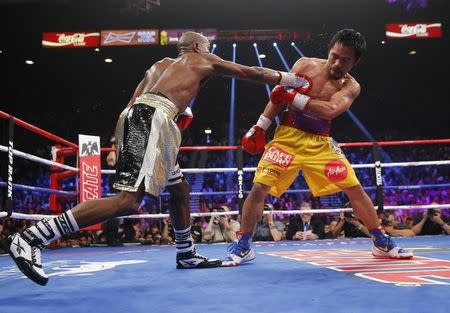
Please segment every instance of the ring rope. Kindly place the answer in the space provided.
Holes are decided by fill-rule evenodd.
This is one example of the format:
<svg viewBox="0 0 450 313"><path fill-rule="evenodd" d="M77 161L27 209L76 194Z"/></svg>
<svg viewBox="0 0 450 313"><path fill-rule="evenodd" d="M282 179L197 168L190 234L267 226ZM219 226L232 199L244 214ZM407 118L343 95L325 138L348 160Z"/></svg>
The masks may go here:
<svg viewBox="0 0 450 313"><path fill-rule="evenodd" d="M303 210L282 210L264 211L263 215L278 214L283 214L292 215L306 213L332 213L351 212L354 210L351 208L340 208L336 209L325 209ZM433 204L429 205L413 205L391 206L384 206L384 210L400 210L423 209L443 209L450 208L450 204ZM39 220L44 218L49 219L59 216L59 215L28 214L20 213L15 213L13 212L11 216L13 218L29 220ZM191 213L191 217L217 216L228 215L238 215L240 211L230 211L228 212L218 212L196 213ZM118 217L119 218L129 218L133 219L150 218L162 218L169 217L169 214L141 214L137 215L133 215ZM6 217L8 213L4 212L0 212L0 218ZM373 207L376 209L378 207Z"/></svg>
<svg viewBox="0 0 450 313"><path fill-rule="evenodd" d="M76 167L74 167L63 164L35 156L31 154L25 153L21 151L14 149L13 150L13 154L19 157L39 163L51 166L55 166L61 168L77 172L79 169ZM3 152L7 152L8 150L7 146L0 145L0 151Z"/></svg>
<svg viewBox="0 0 450 313"><path fill-rule="evenodd" d="M418 166L441 165L450 165L450 160L443 160L441 161L430 161L408 162L382 163L381 162L381 167L397 167ZM188 168L182 169L182 172L187 174L192 173L209 173L224 172L222 173L229 172L237 172L239 169L231 167L232 168ZM376 164L351 164L353 168L357 169L362 168L374 168ZM247 167L242 169L245 172L255 172L257 167ZM106 170L102 170L101 173L104 174L115 174L115 170L111 169Z"/></svg>
<svg viewBox="0 0 450 313"><path fill-rule="evenodd" d="M44 193L61 195L66 196L78 196L78 192L74 191L66 191L60 190L41 187L32 186L19 184L13 184L13 189L35 191ZM0 182L0 187L6 187L8 183L1 181Z"/></svg>
<svg viewBox="0 0 450 313"><path fill-rule="evenodd" d="M33 161L44 164L54 166L73 171L77 171L80 170L76 167L72 167L64 164L45 159L14 149L13 151L14 155ZM417 166L440 165L446 165L450 164L450 160L442 160L440 161L429 161L405 162L381 163L381 167L398 167ZM232 167L234 168L187 168L182 170L183 173L196 173L237 172L239 169ZM374 168L376 164L351 164L353 168L357 169L360 168ZM257 167L249 167L247 168L243 168L243 172L255 172ZM115 174L115 170L111 169L109 170L101 170L101 174ZM7 152L9 148L0 144L0 152Z"/></svg>

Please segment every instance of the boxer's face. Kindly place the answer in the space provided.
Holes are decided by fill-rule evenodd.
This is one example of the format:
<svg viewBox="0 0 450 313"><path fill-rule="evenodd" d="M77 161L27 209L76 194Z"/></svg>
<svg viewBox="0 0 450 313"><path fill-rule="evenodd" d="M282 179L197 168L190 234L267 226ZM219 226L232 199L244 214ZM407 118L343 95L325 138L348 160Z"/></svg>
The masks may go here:
<svg viewBox="0 0 450 313"><path fill-rule="evenodd" d="M336 43L330 50L328 55L327 66L329 75L331 79L340 79L344 77L353 67L357 61L353 49L346 47L339 43Z"/></svg>

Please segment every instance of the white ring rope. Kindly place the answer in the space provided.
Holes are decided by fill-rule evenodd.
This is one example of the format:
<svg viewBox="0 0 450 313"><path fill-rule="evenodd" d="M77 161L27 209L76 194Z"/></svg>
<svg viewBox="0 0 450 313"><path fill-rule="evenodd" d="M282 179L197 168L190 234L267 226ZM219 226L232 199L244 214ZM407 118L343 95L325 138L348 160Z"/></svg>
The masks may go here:
<svg viewBox="0 0 450 313"><path fill-rule="evenodd" d="M332 213L351 212L354 210L351 208L339 208L335 209L325 209L303 210L282 210L264 211L264 215L275 214L283 214L292 215L304 213ZM384 206L384 210L399 210L422 209L443 209L450 208L450 204L433 204L429 205L413 205L391 206ZM13 212L11 216L13 218L29 220L40 220L44 218L49 219L59 216L59 215L26 214ZM219 212L197 213L191 213L191 217L215 216L230 215L238 215L240 211L230 211L228 212ZM117 218L130 218L134 219L151 218L162 218L169 217L169 214L141 214L137 215L133 215L120 217ZM6 217L8 213L4 212L0 212L0 218Z"/></svg>
<svg viewBox="0 0 450 313"><path fill-rule="evenodd" d="M80 170L76 167L72 167L64 164L41 158L36 156L13 149L13 154L20 157L33 161L44 164L54 166L73 171L77 171ZM450 160L442 160L440 161L429 161L405 162L381 163L381 167L398 167L417 166L440 165L450 165ZM239 170L236 168L187 168L182 170L183 173L215 173L220 172L224 173L229 172L236 172ZM352 164L352 167L356 169L361 168L374 168L376 164ZM115 174L115 170L107 169L109 170L101 170L101 174ZM257 167L248 167L243 169L244 172L255 172ZM8 147L0 145L0 152L8 152Z"/></svg>
<svg viewBox="0 0 450 313"><path fill-rule="evenodd" d="M69 166L67 165L56 162L42 158L26 153L13 149L13 154L19 157L39 163L51 166L56 166L65 169L77 172L79 168ZM0 151L4 152L8 152L8 147L0 145Z"/></svg>
<svg viewBox="0 0 450 313"><path fill-rule="evenodd" d="M418 166L441 165L450 165L450 160L442 160L440 161L429 161L407 162L381 163L381 167L399 167ZM236 168L186 168L181 170L184 173L210 173L223 172L221 173L230 172L236 172L239 170ZM357 169L364 168L374 168L376 164L351 164L353 168ZM257 167L248 167L243 169L244 172L255 172ZM104 174L115 174L115 170L102 170L101 173Z"/></svg>

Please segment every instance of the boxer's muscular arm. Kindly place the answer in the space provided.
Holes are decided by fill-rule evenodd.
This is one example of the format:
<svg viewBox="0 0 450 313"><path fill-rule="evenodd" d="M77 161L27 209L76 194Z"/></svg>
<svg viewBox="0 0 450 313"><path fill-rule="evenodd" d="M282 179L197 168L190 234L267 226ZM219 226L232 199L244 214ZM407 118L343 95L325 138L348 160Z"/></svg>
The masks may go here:
<svg viewBox="0 0 450 313"><path fill-rule="evenodd" d="M360 87L358 83L353 82L346 86L331 97L329 101L324 101L311 98L307 106L305 111L312 113L317 116L325 119L330 120L347 110L358 96L360 92Z"/></svg>
<svg viewBox="0 0 450 313"><path fill-rule="evenodd" d="M231 62L220 58L212 54L207 54L209 55L205 56L211 67L211 75L216 76L234 77L238 79L270 84L279 84L281 76L280 72L271 69L260 67L251 67Z"/></svg>

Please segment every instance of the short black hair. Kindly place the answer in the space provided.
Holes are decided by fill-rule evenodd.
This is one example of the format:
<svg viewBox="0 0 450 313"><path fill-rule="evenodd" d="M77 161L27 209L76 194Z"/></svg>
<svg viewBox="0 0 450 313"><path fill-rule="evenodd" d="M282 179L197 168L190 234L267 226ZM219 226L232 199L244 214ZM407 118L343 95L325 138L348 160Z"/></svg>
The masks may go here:
<svg viewBox="0 0 450 313"><path fill-rule="evenodd" d="M353 49L356 59L359 60L361 56L362 56L366 49L366 42L364 37L361 33L356 31L353 29L342 29L335 34L331 40L329 44L329 51L337 43L339 43L346 47Z"/></svg>

